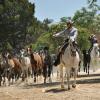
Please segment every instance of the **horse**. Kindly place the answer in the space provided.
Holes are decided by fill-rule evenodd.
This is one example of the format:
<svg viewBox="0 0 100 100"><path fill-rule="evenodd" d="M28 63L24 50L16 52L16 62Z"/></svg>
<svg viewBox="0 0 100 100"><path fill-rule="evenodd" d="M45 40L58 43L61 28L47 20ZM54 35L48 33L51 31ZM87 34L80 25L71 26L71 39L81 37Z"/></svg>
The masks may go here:
<svg viewBox="0 0 100 100"><path fill-rule="evenodd" d="M98 43L95 43L92 48L91 53L90 51L91 61L91 65L93 69L94 72L96 70L95 65L96 67L99 62L100 52L99 51L99 47Z"/></svg>
<svg viewBox="0 0 100 100"><path fill-rule="evenodd" d="M12 83L13 85L13 80L15 77L16 82L18 80L21 75L22 70L21 69L21 64L19 60L19 59L16 58L11 56L12 55L8 53L6 54L7 64L8 62L10 72L8 76L9 85L10 85L10 81L12 77Z"/></svg>
<svg viewBox="0 0 100 100"><path fill-rule="evenodd" d="M47 76L49 78L49 82L51 82L51 75L52 71L53 67L52 69L53 64L52 60L54 59L51 59L51 57L48 51L49 50L45 50L45 48L41 54L42 59L43 63L43 71L44 83L46 83Z"/></svg>
<svg viewBox="0 0 100 100"><path fill-rule="evenodd" d="M28 81L28 76L31 75L32 71L31 64L29 56L28 56L26 51L24 50L20 50L20 60L21 64L22 68L21 66L22 70L22 80L24 81L26 77L26 81Z"/></svg>
<svg viewBox="0 0 100 100"><path fill-rule="evenodd" d="M36 82L36 77L37 77L42 74L43 66L43 62L41 57L38 53L34 52L30 52L29 55L30 55L30 59L32 70L32 78L34 75L34 82Z"/></svg>
<svg viewBox="0 0 100 100"><path fill-rule="evenodd" d="M83 62L84 72L88 73L89 76L90 63L91 59L91 58L89 50L83 50Z"/></svg>
<svg viewBox="0 0 100 100"><path fill-rule="evenodd" d="M9 67L5 58L2 53L1 55L0 53L0 87L1 85L2 80L3 82L3 86L5 84L6 86L6 79L8 75L9 71Z"/></svg>
<svg viewBox="0 0 100 100"><path fill-rule="evenodd" d="M74 46L73 45L72 41L69 39L69 41L67 47L65 47L65 49L63 53L63 54L60 55L60 70L61 84L61 88L64 88L64 82L63 71L63 67L65 67L67 76L68 90L70 90L70 77L71 71L73 71L74 81L73 85L72 86L74 89L76 86L76 79L78 70L78 66L80 61L80 58L78 52Z"/></svg>

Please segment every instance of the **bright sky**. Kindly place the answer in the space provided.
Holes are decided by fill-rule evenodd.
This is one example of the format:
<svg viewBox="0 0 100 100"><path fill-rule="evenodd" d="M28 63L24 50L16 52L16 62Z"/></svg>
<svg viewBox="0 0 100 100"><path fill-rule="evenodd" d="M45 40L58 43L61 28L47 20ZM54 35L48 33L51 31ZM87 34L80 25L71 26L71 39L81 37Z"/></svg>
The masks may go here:
<svg viewBox="0 0 100 100"><path fill-rule="evenodd" d="M82 7L86 7L87 5L87 0L28 0L31 2L35 2L35 7L36 5L35 10L35 15L39 20L43 21L43 19L47 18L52 19L57 22L58 21L59 21L61 17L68 17L73 16L76 11L81 9Z"/></svg>

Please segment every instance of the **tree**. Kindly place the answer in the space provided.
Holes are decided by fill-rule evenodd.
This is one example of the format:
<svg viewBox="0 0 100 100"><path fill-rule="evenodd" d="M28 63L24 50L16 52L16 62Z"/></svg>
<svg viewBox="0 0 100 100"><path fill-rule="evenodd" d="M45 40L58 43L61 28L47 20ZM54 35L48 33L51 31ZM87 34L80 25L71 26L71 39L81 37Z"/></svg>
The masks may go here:
<svg viewBox="0 0 100 100"><path fill-rule="evenodd" d="M85 9L87 8L82 8L82 9L77 11L74 16L73 19L76 25L77 24L79 26L86 28L90 28L90 26L93 22L93 20L96 14L96 11L92 11Z"/></svg>
<svg viewBox="0 0 100 100"><path fill-rule="evenodd" d="M100 6L96 3L99 3L97 1L99 0L88 0L89 8L96 10L100 10Z"/></svg>
<svg viewBox="0 0 100 100"><path fill-rule="evenodd" d="M28 2L28 0L6 0L4 1L4 5L2 4L0 4L0 43L4 42L8 42L6 41L11 42L9 43L15 47L16 45L15 46L16 42L17 42L21 40L21 41L25 41L25 37L27 33L27 28L31 25L31 21L34 16L35 9L35 5Z"/></svg>

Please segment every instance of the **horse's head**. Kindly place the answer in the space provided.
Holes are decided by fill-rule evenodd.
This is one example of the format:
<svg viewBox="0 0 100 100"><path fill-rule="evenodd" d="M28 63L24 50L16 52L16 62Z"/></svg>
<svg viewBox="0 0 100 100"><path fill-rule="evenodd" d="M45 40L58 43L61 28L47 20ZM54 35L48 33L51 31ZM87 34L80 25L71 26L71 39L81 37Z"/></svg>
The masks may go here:
<svg viewBox="0 0 100 100"><path fill-rule="evenodd" d="M28 55L26 50L25 49L21 49L23 50L20 50L20 57L24 57Z"/></svg>
<svg viewBox="0 0 100 100"><path fill-rule="evenodd" d="M69 41L69 46L68 46L70 50L71 56L76 56L76 52L77 52L76 48L76 44L70 40Z"/></svg>

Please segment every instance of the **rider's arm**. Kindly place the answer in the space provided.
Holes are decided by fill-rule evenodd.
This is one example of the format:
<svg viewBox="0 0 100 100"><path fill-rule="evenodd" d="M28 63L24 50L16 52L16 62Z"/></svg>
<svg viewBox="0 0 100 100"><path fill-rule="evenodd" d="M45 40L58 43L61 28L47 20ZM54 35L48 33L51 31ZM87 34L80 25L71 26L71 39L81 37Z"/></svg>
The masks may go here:
<svg viewBox="0 0 100 100"><path fill-rule="evenodd" d="M66 28L65 30L60 32L53 35L55 37L64 37L65 36Z"/></svg>

